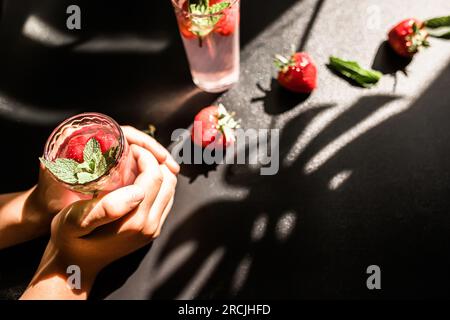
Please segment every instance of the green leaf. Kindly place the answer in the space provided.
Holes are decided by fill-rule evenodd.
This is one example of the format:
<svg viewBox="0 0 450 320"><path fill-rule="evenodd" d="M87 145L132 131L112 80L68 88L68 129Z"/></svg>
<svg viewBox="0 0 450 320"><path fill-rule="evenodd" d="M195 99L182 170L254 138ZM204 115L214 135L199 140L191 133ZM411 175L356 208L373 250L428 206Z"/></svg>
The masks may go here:
<svg viewBox="0 0 450 320"><path fill-rule="evenodd" d="M111 148L102 155L100 145L97 140L93 138L88 141L83 151L84 163L79 163L72 159L60 158L57 159L53 162L40 158L40 160L52 174L62 181L69 184L86 184L99 178L105 174L116 162L117 154L119 149L117 146Z"/></svg>
<svg viewBox="0 0 450 320"><path fill-rule="evenodd" d="M215 4L209 8L209 13L211 14L215 14L220 12L230 7L231 5L231 3L227 2L223 2Z"/></svg>
<svg viewBox="0 0 450 320"><path fill-rule="evenodd" d="M100 177L92 173L84 172L80 172L76 174L77 178L78 184L85 184L93 181Z"/></svg>
<svg viewBox="0 0 450 320"><path fill-rule="evenodd" d="M223 2L219 3L209 6L209 0L203 0L195 3L189 2L189 12L194 15L191 19L191 24L190 31L200 38L199 43L201 48L202 44L202 38L210 34L213 30L216 24L219 22L223 15L219 13L231 6L231 2Z"/></svg>
<svg viewBox="0 0 450 320"><path fill-rule="evenodd" d="M99 143L95 138L91 138L86 144L83 151L83 160L87 162L98 159L101 155L101 148Z"/></svg>
<svg viewBox="0 0 450 320"><path fill-rule="evenodd" d="M41 157L40 160L50 172L63 182L70 184L76 184L78 181L76 176L77 168L79 164L75 161L70 159L59 158L54 162L49 161Z"/></svg>
<svg viewBox="0 0 450 320"><path fill-rule="evenodd" d="M366 88L369 88L375 85L382 77L382 73L378 71L369 69L365 69L361 67L357 62L353 61L349 61L343 60L339 58L331 56L330 58L329 67L346 78L351 79L359 85Z"/></svg>
<svg viewBox="0 0 450 320"><path fill-rule="evenodd" d="M442 27L450 27L450 16L441 16L443 17L438 17L426 20L424 23L427 28L434 29Z"/></svg>
<svg viewBox="0 0 450 320"><path fill-rule="evenodd" d="M117 155L119 148L117 147L118 146L110 148L106 153L105 151L104 155L103 155L106 161L108 167L113 165L116 161Z"/></svg>
<svg viewBox="0 0 450 320"><path fill-rule="evenodd" d="M78 165L77 170L77 172L93 172L93 171L95 168L95 161L93 160L89 160L91 161L86 161Z"/></svg>
<svg viewBox="0 0 450 320"><path fill-rule="evenodd" d="M444 27L440 28L432 29L427 29L428 34L432 37L436 38L447 39L447 40L450 39L450 27Z"/></svg>
<svg viewBox="0 0 450 320"><path fill-rule="evenodd" d="M99 177L105 174L108 168L108 165L106 160L105 157L101 157L100 161L97 163L96 164L95 170L94 173L98 177Z"/></svg>

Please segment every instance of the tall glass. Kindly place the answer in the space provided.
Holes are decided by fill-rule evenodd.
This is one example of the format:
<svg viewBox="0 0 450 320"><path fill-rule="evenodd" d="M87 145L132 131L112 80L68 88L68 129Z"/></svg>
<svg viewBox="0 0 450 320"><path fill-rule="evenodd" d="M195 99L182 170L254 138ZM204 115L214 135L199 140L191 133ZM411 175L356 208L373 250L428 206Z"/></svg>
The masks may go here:
<svg viewBox="0 0 450 320"><path fill-rule="evenodd" d="M240 45L239 41L240 15L240 0L172 0L180 32L184 45L189 63L193 81L199 88L207 92L222 92L228 89L238 82L240 69ZM219 7L224 9L215 12Z"/></svg>
<svg viewBox="0 0 450 320"><path fill-rule="evenodd" d="M117 150L114 163L102 176L95 180L84 184L69 184L60 180L55 175L51 176L69 190L85 194L99 194L113 191L121 187L129 185L134 182L137 172L135 161L131 154L129 146L119 125L111 118L105 115L98 113L82 113L66 120L57 127L50 136L45 146L44 155L44 159L52 162L59 158L70 158L69 153L69 144L73 145L72 141L87 141L92 138L105 137L105 141L100 142L108 144L108 149L113 147L117 148Z"/></svg>

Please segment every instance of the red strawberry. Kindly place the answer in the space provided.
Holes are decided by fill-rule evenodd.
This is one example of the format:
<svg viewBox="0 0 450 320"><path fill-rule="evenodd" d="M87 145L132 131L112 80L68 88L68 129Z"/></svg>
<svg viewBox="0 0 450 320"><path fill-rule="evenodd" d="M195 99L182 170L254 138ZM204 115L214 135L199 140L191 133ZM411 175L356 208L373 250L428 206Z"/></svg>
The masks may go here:
<svg viewBox="0 0 450 320"><path fill-rule="evenodd" d="M302 52L298 53L295 53L289 58L277 55L275 61L276 64L279 69L278 80L282 86L291 91L298 93L311 93L317 86L317 68L311 57L307 53Z"/></svg>
<svg viewBox="0 0 450 320"><path fill-rule="evenodd" d="M410 18L404 20L391 29L388 35L388 40L391 46L396 53L401 56L406 57L411 57L418 52L421 47L428 47L429 45L428 40L427 42L428 34L424 28L424 23L421 21L414 18Z"/></svg>
<svg viewBox="0 0 450 320"><path fill-rule="evenodd" d="M236 28L239 24L240 17L240 13L239 9L236 4L227 9L223 10L222 14L223 14L222 18L218 21L215 27L215 32L223 36L229 36L233 34ZM218 3L224 2L226 0L210 0L210 4L211 6Z"/></svg>
<svg viewBox="0 0 450 320"><path fill-rule="evenodd" d="M191 23L188 18L181 17L179 21L179 28L180 32L183 37L188 39L192 39L196 38L196 35L190 31L191 25Z"/></svg>
<svg viewBox="0 0 450 320"><path fill-rule="evenodd" d="M203 109L195 116L191 137L193 142L200 147L213 149L217 147L225 147L234 142L234 129L238 127L238 122L233 119L233 114L228 113L223 105L217 106L210 106Z"/></svg>
<svg viewBox="0 0 450 320"><path fill-rule="evenodd" d="M80 163L84 162L83 161L83 154L84 148L90 137L89 137L85 135L77 135L69 140L68 145L67 143L66 154L63 156L66 158L72 159Z"/></svg>
<svg viewBox="0 0 450 320"><path fill-rule="evenodd" d="M187 14L188 11L189 13L188 4L189 6L189 1L187 0L183 3L182 7L183 11L177 12L177 15L179 27L180 32L183 37L188 39L192 39L196 38L196 35L190 31L192 23L190 18Z"/></svg>
<svg viewBox="0 0 450 320"><path fill-rule="evenodd" d="M90 139L95 138L99 142L102 153L106 152L112 147L117 144L117 139L113 134L109 133L99 130L93 135L80 134L75 133L73 137L69 139L67 145L65 154L62 157L72 159L80 163L84 162L83 155L84 149L87 143Z"/></svg>
<svg viewBox="0 0 450 320"><path fill-rule="evenodd" d="M115 145L117 144L117 140L115 136L113 134L105 132L101 130L99 130L93 137L99 142L101 149L102 153L104 153L110 149Z"/></svg>

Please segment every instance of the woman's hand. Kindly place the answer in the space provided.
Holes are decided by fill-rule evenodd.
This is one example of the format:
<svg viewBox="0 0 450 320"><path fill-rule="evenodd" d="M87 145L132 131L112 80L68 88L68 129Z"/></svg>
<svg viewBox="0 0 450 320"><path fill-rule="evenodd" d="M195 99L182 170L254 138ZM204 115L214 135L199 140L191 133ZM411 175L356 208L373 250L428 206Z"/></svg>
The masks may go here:
<svg viewBox="0 0 450 320"><path fill-rule="evenodd" d="M99 199L78 201L58 213L52 221L51 237L37 272L29 287L23 295L21 299L61 299L86 298L97 274L106 266L112 262L146 245L158 236L172 206L176 183L176 176L165 164L161 165L151 153L139 146L132 144L131 149L137 162L139 174L134 185L119 189ZM68 288L66 270L71 264L79 267L81 271L81 290Z"/></svg>
<svg viewBox="0 0 450 320"><path fill-rule="evenodd" d="M63 187L61 183L55 181L41 163L38 186L33 191L30 198L29 203L35 210L39 210L42 216L42 223L49 226L49 222L57 212L76 201L90 198L77 193L73 192ZM141 131L129 126L123 126L122 129L129 145L137 145L149 151L156 159L161 164L165 164L173 174L178 174L180 167L172 157L168 151L153 138Z"/></svg>
<svg viewBox="0 0 450 320"><path fill-rule="evenodd" d="M5 195L0 195L0 249L33 239L49 232L52 219L60 210L77 201L88 199L89 197L71 191L65 188L53 179L49 171L41 164L40 168L38 185L25 192ZM130 146L134 144L143 148L150 152L160 164L165 164L168 169L174 174L178 173L180 168L167 150L154 139L146 134L130 126L122 127L125 136Z"/></svg>
<svg viewBox="0 0 450 320"><path fill-rule="evenodd" d="M180 166L174 159L166 148L165 148L160 144L153 138L147 134L133 127L129 126L121 126L122 129L127 140L130 145L134 144L139 146L151 152L160 164L165 164L173 174L178 174L180 170Z"/></svg>

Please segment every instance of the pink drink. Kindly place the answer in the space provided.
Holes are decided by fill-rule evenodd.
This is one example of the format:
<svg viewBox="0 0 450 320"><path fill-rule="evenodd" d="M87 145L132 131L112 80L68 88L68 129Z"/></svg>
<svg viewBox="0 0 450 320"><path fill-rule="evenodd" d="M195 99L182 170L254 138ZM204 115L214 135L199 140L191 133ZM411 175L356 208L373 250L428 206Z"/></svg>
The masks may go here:
<svg viewBox="0 0 450 320"><path fill-rule="evenodd" d="M194 83L203 90L209 92L222 92L228 89L238 82L239 78L240 49L239 40L240 8L240 0L205 0L211 9L215 5L223 4L226 8L214 13L202 13L196 12L190 9L188 0L171 0L174 6L181 35L187 55ZM196 2L192 1L189 3L206 3L198 0Z"/></svg>
<svg viewBox="0 0 450 320"><path fill-rule="evenodd" d="M115 150L113 162L105 173L93 181L83 184L76 183L72 184L62 181L52 174L55 179L69 189L78 192L88 194L106 193L133 183L135 179L137 170L135 161L131 155L129 146L119 125L112 119L105 115L97 113L85 113L73 117L65 121L56 128L49 138L46 144L44 154L45 160L54 161L61 158L66 159L71 159L80 163L83 163L83 150L87 142L93 138L97 140L101 148L101 152L105 153L113 148Z"/></svg>

